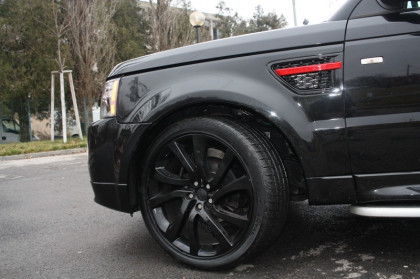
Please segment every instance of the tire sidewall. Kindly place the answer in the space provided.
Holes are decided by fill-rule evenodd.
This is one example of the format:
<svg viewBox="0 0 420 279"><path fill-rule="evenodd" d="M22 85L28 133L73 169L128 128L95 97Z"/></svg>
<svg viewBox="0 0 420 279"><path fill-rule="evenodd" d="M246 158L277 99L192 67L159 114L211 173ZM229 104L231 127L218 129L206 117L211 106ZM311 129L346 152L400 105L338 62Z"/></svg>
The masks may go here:
<svg viewBox="0 0 420 279"><path fill-rule="evenodd" d="M254 249L253 245L259 233L264 220L266 208L267 195L264 189L264 171L258 163L258 159L255 154L256 151L251 142L236 128L234 122L227 124L225 120L223 121L212 118L193 118L176 123L165 130L161 133L147 151L143 166L144 166L141 176L140 189L141 211L147 227L152 235L158 242L163 249L176 259L180 261L200 268L207 269L215 267L225 267L233 265L244 257ZM204 258L197 257L189 255L179 250L170 242L165 238L156 223L149 206L148 193L148 186L149 180L156 158L162 150L170 141L188 134L200 134L210 136L224 144L230 149L241 162L247 173L251 181L253 193L253 202L252 215L249 228L235 248L226 253L219 256Z"/></svg>

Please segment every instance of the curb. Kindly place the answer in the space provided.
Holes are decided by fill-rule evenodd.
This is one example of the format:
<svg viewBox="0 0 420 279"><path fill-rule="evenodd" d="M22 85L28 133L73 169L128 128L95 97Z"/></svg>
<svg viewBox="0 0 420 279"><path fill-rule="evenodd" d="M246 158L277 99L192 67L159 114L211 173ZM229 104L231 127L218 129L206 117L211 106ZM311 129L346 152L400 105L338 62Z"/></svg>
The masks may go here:
<svg viewBox="0 0 420 279"><path fill-rule="evenodd" d="M87 148L77 148L73 149L68 149L53 151L44 152L36 153L23 154L19 155L4 156L0 156L0 161L18 160L35 158L62 155L74 154L87 152Z"/></svg>

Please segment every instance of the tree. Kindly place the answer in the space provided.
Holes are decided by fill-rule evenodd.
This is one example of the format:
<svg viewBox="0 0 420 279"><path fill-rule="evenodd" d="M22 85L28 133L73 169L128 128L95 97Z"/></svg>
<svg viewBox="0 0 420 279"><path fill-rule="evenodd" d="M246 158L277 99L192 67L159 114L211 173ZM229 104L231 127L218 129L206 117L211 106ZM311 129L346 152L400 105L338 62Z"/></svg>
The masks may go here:
<svg viewBox="0 0 420 279"><path fill-rule="evenodd" d="M189 17L191 12L190 3L184 0L182 0L175 4L173 0L156 0L156 2L149 0L148 20L150 25L149 38L151 52L161 51L192 44L195 39L194 31L189 22ZM201 35L203 41L209 40L210 36L208 28L204 28Z"/></svg>
<svg viewBox="0 0 420 279"><path fill-rule="evenodd" d="M222 1L217 4L216 8L220 10L217 16L220 20L219 25L218 23L218 28L220 32L220 37L223 38L240 35L247 33L247 22L240 17L239 17L238 13L227 7L224 1Z"/></svg>
<svg viewBox="0 0 420 279"><path fill-rule="evenodd" d="M54 56L54 41L45 28L39 28L39 23L37 19L49 13L51 9L50 2L39 0L28 1L18 0L5 0L0 6L0 46L1 50L0 59L0 80L1 96L0 100L10 109L9 113L17 112L18 114L21 127L21 141L29 140L27 101L30 96L33 110L38 111L48 105L48 99L45 99L45 95L49 96L50 80L47 78L54 64L54 60L50 58ZM52 27L52 22L48 22L49 26Z"/></svg>
<svg viewBox="0 0 420 279"><path fill-rule="evenodd" d="M253 19L250 19L248 29L249 27L249 33L259 32L264 31L278 29L282 28L286 26L287 26L287 22L282 14L279 18L276 13L272 12L268 13L269 14L264 14L263 8L259 5L255 8L255 11L253 15Z"/></svg>
<svg viewBox="0 0 420 279"><path fill-rule="evenodd" d="M262 7L259 4L256 8L252 19L248 20L243 19L235 12L231 9L227 7L224 1L220 1L216 7L219 9L218 17L220 18L219 26L218 27L221 32L221 37L227 37L240 35L264 31L282 28L288 25L283 15L279 16L276 13L272 12L265 14Z"/></svg>
<svg viewBox="0 0 420 279"><path fill-rule="evenodd" d="M147 37L146 33L149 28L149 24L144 15L145 11L138 6L136 0L121 0L117 6L113 21L117 28L116 47L118 51L116 52L115 61L117 63L136 57L142 56L147 54L148 50L146 46L147 44Z"/></svg>
<svg viewBox="0 0 420 279"><path fill-rule="evenodd" d="M67 1L67 15L70 19L69 31L67 37L74 62L75 79L77 96L87 99L89 107L93 99L99 99L105 80L111 69L114 65L114 61L116 49L116 27L112 20L116 10L117 0L104 1L100 0L81 0L77 1Z"/></svg>
<svg viewBox="0 0 420 279"><path fill-rule="evenodd" d="M69 47L66 38L66 36L69 30L71 20L71 16L69 16L62 1L51 0L49 8L51 9L48 13L35 15L34 16L35 21L37 22L48 31L47 31L54 40L56 45L56 52L55 61L57 64L59 71L65 70L66 66L66 61L71 64L69 52Z"/></svg>

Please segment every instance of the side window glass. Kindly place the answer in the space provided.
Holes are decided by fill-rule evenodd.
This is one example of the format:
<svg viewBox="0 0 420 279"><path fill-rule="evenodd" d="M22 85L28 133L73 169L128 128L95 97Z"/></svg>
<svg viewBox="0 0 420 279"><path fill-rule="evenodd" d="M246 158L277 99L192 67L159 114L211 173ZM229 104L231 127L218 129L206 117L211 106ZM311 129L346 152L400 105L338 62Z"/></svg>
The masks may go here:
<svg viewBox="0 0 420 279"><path fill-rule="evenodd" d="M20 128L19 124L15 123L13 120L9 119L3 119L2 122L2 126L3 132L19 134L20 132Z"/></svg>
<svg viewBox="0 0 420 279"><path fill-rule="evenodd" d="M406 1L398 0L379 0L378 3L384 8L390 10L407 9L416 9L420 7L420 1L417 0L417 1L410 0Z"/></svg>
<svg viewBox="0 0 420 279"><path fill-rule="evenodd" d="M14 131L13 122L7 119L3 119L5 120L2 120L2 125L4 133L5 132L11 132L13 129Z"/></svg>
<svg viewBox="0 0 420 279"><path fill-rule="evenodd" d="M418 8L420 7L420 1L407 1L405 8L407 9L411 9Z"/></svg>

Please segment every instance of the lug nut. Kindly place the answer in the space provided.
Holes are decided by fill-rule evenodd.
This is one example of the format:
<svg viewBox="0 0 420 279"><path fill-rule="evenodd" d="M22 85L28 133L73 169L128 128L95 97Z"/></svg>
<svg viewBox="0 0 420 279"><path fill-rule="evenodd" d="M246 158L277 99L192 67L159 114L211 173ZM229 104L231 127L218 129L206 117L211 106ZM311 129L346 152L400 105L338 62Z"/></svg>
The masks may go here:
<svg viewBox="0 0 420 279"><path fill-rule="evenodd" d="M191 200L194 196L193 194L189 194L188 196Z"/></svg>
<svg viewBox="0 0 420 279"><path fill-rule="evenodd" d="M208 201L211 205L213 203L213 199L210 198Z"/></svg>
<svg viewBox="0 0 420 279"><path fill-rule="evenodd" d="M196 180L194 183L195 184L193 185L197 187L199 184Z"/></svg>
<svg viewBox="0 0 420 279"><path fill-rule="evenodd" d="M200 211L202 208L202 204L198 204L197 207Z"/></svg>
<svg viewBox="0 0 420 279"><path fill-rule="evenodd" d="M206 187L207 190L211 189L210 188L210 184L207 184Z"/></svg>

